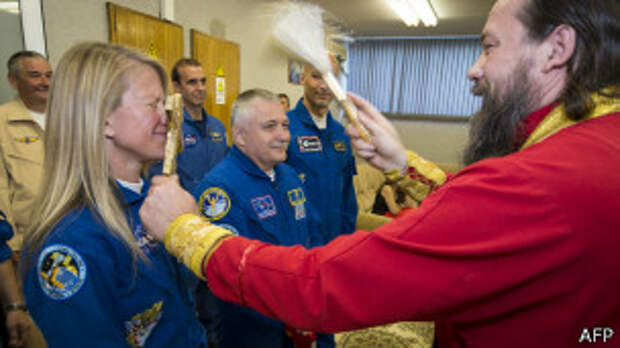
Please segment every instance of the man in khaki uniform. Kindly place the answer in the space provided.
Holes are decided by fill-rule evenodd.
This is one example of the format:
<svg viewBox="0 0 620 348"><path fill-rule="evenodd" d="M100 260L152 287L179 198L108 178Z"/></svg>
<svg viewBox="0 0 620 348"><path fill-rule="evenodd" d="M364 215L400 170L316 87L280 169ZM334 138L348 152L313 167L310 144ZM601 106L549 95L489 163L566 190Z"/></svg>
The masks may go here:
<svg viewBox="0 0 620 348"><path fill-rule="evenodd" d="M42 174L42 167L44 156L44 144L45 112L49 91L52 70L46 58L38 53L30 51L20 51L11 56L8 63L8 80L19 94L14 100L0 106L0 209L5 215L14 232L14 237L7 242L15 254L13 266L17 266L17 256L20 250L24 233L33 213L33 207ZM37 329L31 329L25 347L44 347L45 343ZM15 303L5 304L4 312L22 309L23 299ZM10 268L2 267L1 279L14 276ZM2 281L1 287L8 287L11 282ZM9 320L6 324L10 332L12 324ZM18 291L20 299L22 291Z"/></svg>

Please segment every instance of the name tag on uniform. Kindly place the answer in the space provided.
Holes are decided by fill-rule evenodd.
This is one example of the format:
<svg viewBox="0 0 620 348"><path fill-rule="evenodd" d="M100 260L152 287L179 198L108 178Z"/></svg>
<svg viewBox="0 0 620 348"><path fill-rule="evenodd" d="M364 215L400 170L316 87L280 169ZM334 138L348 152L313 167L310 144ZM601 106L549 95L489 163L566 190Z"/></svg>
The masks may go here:
<svg viewBox="0 0 620 348"><path fill-rule="evenodd" d="M222 142L224 139L223 133L215 131L211 131L213 132L209 132L209 136L212 142Z"/></svg>
<svg viewBox="0 0 620 348"><path fill-rule="evenodd" d="M297 142L299 146L300 153L313 152L318 152L322 151L322 145L320 140L318 136L297 136Z"/></svg>
<svg viewBox="0 0 620 348"><path fill-rule="evenodd" d="M273 216L277 215L277 210L273 199L270 194L264 196L258 197L251 199L251 204L259 219L264 219Z"/></svg>
<svg viewBox="0 0 620 348"><path fill-rule="evenodd" d="M335 151L341 152L345 152L346 150L346 143L343 141L336 141L333 143Z"/></svg>
<svg viewBox="0 0 620 348"><path fill-rule="evenodd" d="M197 141L197 136L194 134L186 134L184 137L184 145L187 147L196 145Z"/></svg>

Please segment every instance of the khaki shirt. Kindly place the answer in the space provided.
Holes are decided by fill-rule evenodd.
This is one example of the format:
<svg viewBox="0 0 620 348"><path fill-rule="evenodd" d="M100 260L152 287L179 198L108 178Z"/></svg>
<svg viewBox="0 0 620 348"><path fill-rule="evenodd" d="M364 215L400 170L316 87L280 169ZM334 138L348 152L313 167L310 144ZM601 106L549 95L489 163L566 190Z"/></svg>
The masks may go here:
<svg viewBox="0 0 620 348"><path fill-rule="evenodd" d="M14 236L9 242L9 246L14 250L21 250L21 246L24 232L35 213L32 207L37 194L42 176L44 153L44 143L43 138L44 132L34 120L32 116L20 99L16 99L0 106L0 210L5 213L14 230Z"/></svg>

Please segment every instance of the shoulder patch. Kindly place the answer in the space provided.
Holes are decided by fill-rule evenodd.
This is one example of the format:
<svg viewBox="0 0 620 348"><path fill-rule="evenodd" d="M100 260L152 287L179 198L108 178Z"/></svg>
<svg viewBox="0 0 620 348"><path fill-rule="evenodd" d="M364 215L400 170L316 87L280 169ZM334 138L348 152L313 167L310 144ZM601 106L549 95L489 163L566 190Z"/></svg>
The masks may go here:
<svg viewBox="0 0 620 348"><path fill-rule="evenodd" d="M251 199L251 204L259 219L264 219L273 216L277 215L277 211L276 206L273 199L270 195L266 195Z"/></svg>
<svg viewBox="0 0 620 348"><path fill-rule="evenodd" d="M150 308L133 316L129 321L124 322L127 342L133 347L143 347L151 333L161 318L162 316L162 309L163 301L159 301Z"/></svg>
<svg viewBox="0 0 620 348"><path fill-rule="evenodd" d="M55 300L64 300L69 298L79 291L86 278L87 272L87 268L81 256L73 249L67 246L59 244L55 244L45 248L41 253L38 260L37 269L38 278L41 289L47 296Z"/></svg>
<svg viewBox="0 0 620 348"><path fill-rule="evenodd" d="M230 209L231 203L229 196L224 190L218 187L210 187L202 193L199 199L199 207L202 214L210 220L218 220L226 216Z"/></svg>
<svg viewBox="0 0 620 348"><path fill-rule="evenodd" d="M315 135L313 136L300 136L296 137L299 148L300 153L312 152L318 152L322 151L322 146L320 138Z"/></svg>
<svg viewBox="0 0 620 348"><path fill-rule="evenodd" d="M238 236L240 235L237 229L233 226L229 224L217 224L217 226L224 228L228 230L234 234L234 235Z"/></svg>

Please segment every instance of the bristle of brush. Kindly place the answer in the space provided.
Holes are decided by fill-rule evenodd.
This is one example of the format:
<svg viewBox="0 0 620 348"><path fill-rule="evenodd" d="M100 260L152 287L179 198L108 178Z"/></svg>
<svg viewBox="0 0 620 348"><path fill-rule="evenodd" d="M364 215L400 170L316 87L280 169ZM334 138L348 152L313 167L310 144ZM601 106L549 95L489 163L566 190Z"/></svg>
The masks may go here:
<svg viewBox="0 0 620 348"><path fill-rule="evenodd" d="M325 43L325 33L323 25L323 10L317 5L293 1L281 2L274 18L273 35L280 44L293 53L311 64L323 74L331 71L331 67Z"/></svg>

